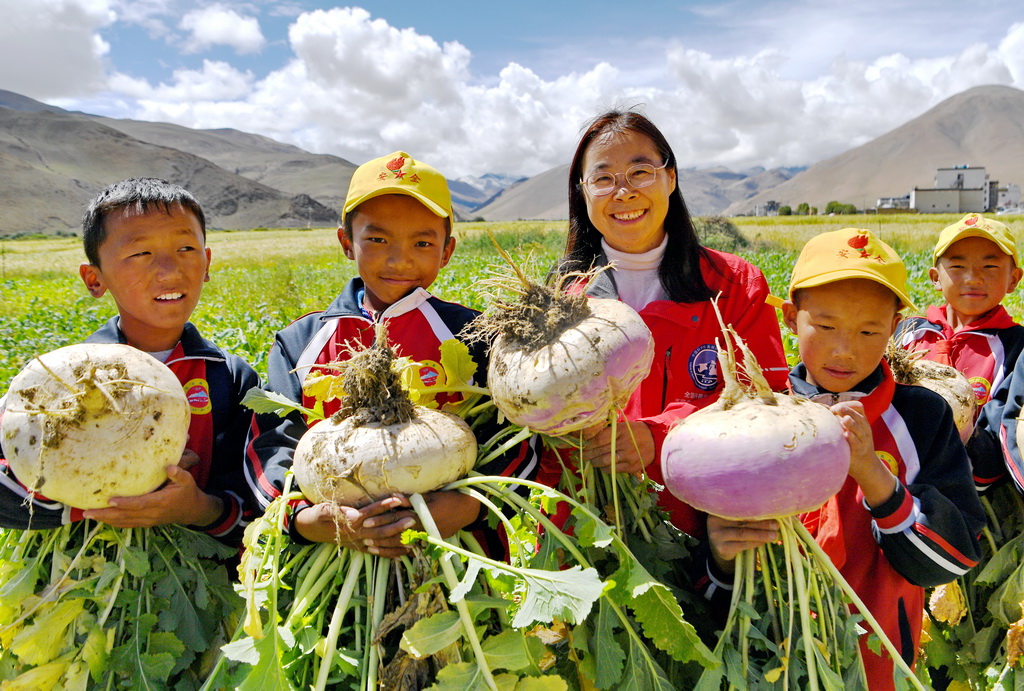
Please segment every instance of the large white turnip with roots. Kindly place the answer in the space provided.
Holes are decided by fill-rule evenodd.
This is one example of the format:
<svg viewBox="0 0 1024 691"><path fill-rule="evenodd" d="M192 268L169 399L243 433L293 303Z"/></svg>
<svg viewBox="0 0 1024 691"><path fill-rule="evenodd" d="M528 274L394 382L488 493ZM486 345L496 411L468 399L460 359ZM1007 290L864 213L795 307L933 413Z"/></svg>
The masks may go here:
<svg viewBox="0 0 1024 691"><path fill-rule="evenodd" d="M386 342L386 328L379 326L375 342L370 348L353 353L350 359L333 365L339 372L344 392L341 409L330 418L314 425L301 438L294 454L293 473L303 494L314 503L331 502L345 506L360 507L393 493L410 494L430 492L464 476L473 468L477 458L477 441L470 427L457 415L414 405L399 383L399 372L394 370L395 354Z"/></svg>
<svg viewBox="0 0 1024 691"><path fill-rule="evenodd" d="M896 383L920 386L940 394L950 407L961 439L965 444L971 437L974 431L975 415L978 403L973 387L965 375L951 366L925 359L924 352L911 352L904 349L891 340L885 355Z"/></svg>
<svg viewBox="0 0 1024 691"><path fill-rule="evenodd" d="M517 281L503 285L519 295L518 302L495 301L495 310L480 320L480 328L493 337L488 368L488 387L495 405L509 421L538 433L556 436L568 434L608 420L610 412L622 408L649 372L654 354L653 338L649 329L634 309L619 301L566 293L562 286L575 275L564 276L556 287L543 286L530 281L499 246L498 250L515 271Z"/></svg>
<svg viewBox="0 0 1024 691"><path fill-rule="evenodd" d="M76 344L36 357L12 380L0 429L0 436L9 465L19 481L32 491L79 509L105 508L111 496L136 496L155 490L167 479L165 467L179 463L186 442L190 416L190 407L180 382L167 367L148 354L130 346L118 344Z"/></svg>

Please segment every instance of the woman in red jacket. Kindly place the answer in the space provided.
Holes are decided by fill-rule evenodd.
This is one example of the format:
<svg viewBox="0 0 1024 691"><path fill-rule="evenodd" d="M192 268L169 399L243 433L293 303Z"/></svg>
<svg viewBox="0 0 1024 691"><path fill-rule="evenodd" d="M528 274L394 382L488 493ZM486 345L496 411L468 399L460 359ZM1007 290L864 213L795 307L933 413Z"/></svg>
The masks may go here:
<svg viewBox="0 0 1024 691"><path fill-rule="evenodd" d="M611 263L615 265L578 288L590 296L616 298L634 307L654 334L655 356L651 371L624 408L627 424L618 425L616 470L632 473L645 469L652 479L661 482L660 452L669 425L715 400L723 387L717 369L716 341L722 335L712 302L715 297L724 319L750 347L774 389L785 389L788 371L775 309L766 302L770 292L761 271L741 258L701 246L677 182L677 161L663 134L643 115L630 111L611 111L593 119L580 139L569 173L569 232L560 272L577 271ZM709 520L664 491L658 499L677 527L691 535L711 538L714 561L727 568L736 552L774 538L775 522L737 523ZM604 426L587 430L584 457L597 467L607 468L610 462L611 428Z"/></svg>

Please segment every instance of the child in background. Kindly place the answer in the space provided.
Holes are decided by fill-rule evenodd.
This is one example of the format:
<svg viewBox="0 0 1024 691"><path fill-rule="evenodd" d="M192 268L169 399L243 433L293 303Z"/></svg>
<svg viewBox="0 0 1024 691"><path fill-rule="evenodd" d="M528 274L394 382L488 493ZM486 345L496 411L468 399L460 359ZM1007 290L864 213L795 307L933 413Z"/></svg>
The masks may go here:
<svg viewBox="0 0 1024 691"><path fill-rule="evenodd" d="M805 524L869 609L909 665L915 660L924 609L924 588L955 580L976 564L980 553L976 537L985 524L984 512L972 483L969 463L948 406L940 396L923 388L896 384L882 354L900 319L900 309L913 306L906 290L906 268L896 253L867 230L847 229L817 235L806 244L793 270L789 300L783 304L784 321L797 336L801 362L790 372L792 392L830 406L840 418L852 450L848 480L838 494L817 511L802 517ZM865 636L860 639L869 685L872 690L894 688L892 660L869 651Z"/></svg>
<svg viewBox="0 0 1024 691"><path fill-rule="evenodd" d="M111 498L109 508L81 511L30 493L14 476L0 451L0 526L19 529L50 529L85 517L123 528L181 524L206 533L228 544L240 545L246 519L253 514L241 497L247 496L242 466L246 433L251 414L239 403L247 390L260 384L258 376L249 364L204 339L189 319L209 278L211 251L205 244L205 216L197 200L183 188L154 178L129 178L107 187L92 201L83 220L83 239L88 262L80 266L80 275L92 297L99 298L109 291L119 313L85 341L89 343L126 343L148 353L168 366L185 388L191 407L189 438L180 465L167 467L168 483L145 496Z"/></svg>
<svg viewBox="0 0 1024 691"><path fill-rule="evenodd" d="M1013 380L1012 374L1024 345L1024 327L1016 323L1000 302L1017 287L1022 275L1014 238L1005 225L976 213L970 213L941 232L933 253L934 266L929 269L929 278L943 296L946 304L928 307L926 316L907 319L900 326L897 337L898 343L909 351L924 351L926 358L956 368L969 379L974 389L978 408L975 432L967 444L977 490L983 493L1006 474L999 436L1000 424Z"/></svg>
<svg viewBox="0 0 1024 691"><path fill-rule="evenodd" d="M386 319L389 341L399 354L425 364L420 377L427 386L436 380L441 343L458 335L479 313L461 305L440 300L426 291L453 254L456 242L451 233L454 216L447 181L438 171L400 151L360 165L351 179L337 236L346 256L356 262L358 274L326 310L306 315L278 333L268 358L268 388L310 408L315 402L303 393L302 384L307 374L325 371L322 366L347 357L349 346L371 344L376 322ZM336 542L346 547L393 558L408 552L400 533L419 524L406 496L393 495L359 508L297 502L288 527L293 539L311 542ZM297 412L283 419L268 413L254 416L247 453L246 472L252 493L263 509L282 492L298 440L308 428L308 422ZM436 491L424 496L443 536L447 537L477 521L482 508L478 501L458 492ZM527 477L535 473L538 453L532 440L481 469L485 474ZM479 379L486 375L487 365L481 344L470 345ZM332 415L341 405L335 400L324 404L324 415Z"/></svg>

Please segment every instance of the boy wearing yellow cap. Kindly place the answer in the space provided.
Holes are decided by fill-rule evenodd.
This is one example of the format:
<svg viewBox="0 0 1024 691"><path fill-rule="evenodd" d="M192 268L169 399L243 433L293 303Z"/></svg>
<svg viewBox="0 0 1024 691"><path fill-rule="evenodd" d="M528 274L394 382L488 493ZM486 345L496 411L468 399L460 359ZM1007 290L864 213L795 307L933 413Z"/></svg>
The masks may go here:
<svg viewBox="0 0 1024 691"><path fill-rule="evenodd" d="M346 257L356 262L359 275L350 281L341 295L324 311L306 315L279 332L268 358L268 388L310 408L315 402L301 390L308 373L322 371L324 365L349 357L349 347L371 344L376 322L387 321L389 341L398 353L421 363L420 376L425 385L434 385L440 373L440 343L457 336L479 312L432 296L427 290L450 259L457 243L452 234L453 213L447 181L437 170L401 151L365 163L353 173L337 235ZM400 541L401 532L419 525L406 497L395 495L361 508L295 502L289 527L293 539L312 542L337 542L347 547L388 557L402 556L408 549ZM274 415L254 415L247 448L246 477L257 504L264 509L282 491L298 440L309 426L298 412L282 419ZM425 497L443 535L447 536L475 522L482 508L476 500L456 492L432 492ZM482 468L486 474L527 477L536 471L537 451L531 442ZM470 345L479 377L487 371L481 344ZM338 400L324 403L324 414L329 416L339 408Z"/></svg>
<svg viewBox="0 0 1024 691"><path fill-rule="evenodd" d="M788 300L783 305L784 321L797 336L801 361L789 375L793 392L829 406L839 416L852 450L848 480L838 494L818 510L804 516L803 521L870 610L908 663L914 660L922 623L925 587L953 581L974 566L980 556L976 536L984 525L984 513L972 482L968 459L945 400L927 389L896 384L882 355L901 318L900 309L913 306L906 289L906 268L897 254L869 231L851 228L822 234L808 241L794 267ZM870 689L894 689L893 664L887 655L872 653L862 636L861 645Z"/></svg>
<svg viewBox="0 0 1024 691"><path fill-rule="evenodd" d="M923 351L925 358L952 366L963 373L973 386L978 407L976 431L967 443L977 489L981 493L1006 476L998 431L1015 366L1024 347L1024 327L1016 323L1001 304L1005 296L1016 288L1022 276L1014 237L1004 224L976 213L970 213L941 232L933 253L933 265L929 270L930 279L943 296L945 304L928 307L926 316L907 319L896 334L899 344L911 351Z"/></svg>

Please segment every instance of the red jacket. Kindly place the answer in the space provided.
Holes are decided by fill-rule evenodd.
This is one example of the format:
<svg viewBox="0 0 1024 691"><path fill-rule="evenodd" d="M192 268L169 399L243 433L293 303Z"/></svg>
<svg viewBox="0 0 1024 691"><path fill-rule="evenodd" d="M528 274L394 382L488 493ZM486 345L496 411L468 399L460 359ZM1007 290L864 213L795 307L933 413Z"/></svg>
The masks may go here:
<svg viewBox="0 0 1024 691"><path fill-rule="evenodd" d="M982 493L1005 477L1007 465L1016 472L1017 466L1011 453L1006 452L1000 439L1003 418L1011 407L1007 403L1013 396L1014 381L1013 372L1024 346L1024 326L1018 325L1001 305L959 331L955 331L947 319L948 305L929 307L925 317L908 318L901 323L896 338L901 346L910 351L924 350L926 358L953 366L969 379L974 389L978 405L975 432L966 445L971 460L976 488Z"/></svg>
<svg viewBox="0 0 1024 691"><path fill-rule="evenodd" d="M985 525L984 511L971 484L968 459L956 431L949 406L936 394L921 387L896 385L887 366L883 365L850 391L838 394L822 390L807 382L806 368L800 363L789 376L794 393L829 406L841 401L858 400L863 404L871 429L876 454L888 463L899 482L890 500L870 509L858 484L849 476L841 490L821 508L801 516L804 523L863 602L908 664L913 664L919 641L924 610L924 588L956 580L977 564L981 552L976 536ZM874 655L863 636L860 641L870 690L893 689L893 663L887 654Z"/></svg>
<svg viewBox="0 0 1024 691"><path fill-rule="evenodd" d="M663 441L670 427L685 416L717 400L723 385L718 375L716 339L721 339L721 329L711 301L684 304L661 299L648 304L639 313L653 335L656 352L650 373L631 397L624 411L626 419L644 421L652 431L655 444L655 461L646 468L654 482L663 483L660 460ZM707 248L708 259L701 262L704 280L714 295L720 293L718 307L726 324L731 326L750 347L773 389L784 390L787 384L788 367L784 356L776 310L767 303L769 288L761 271L742 258ZM661 492L658 503L669 513L674 524L688 534L701 537L705 534L705 521L698 512L667 492ZM604 271L584 288L589 297L618 298L613 271ZM604 264L608 260L602 255L596 264Z"/></svg>

